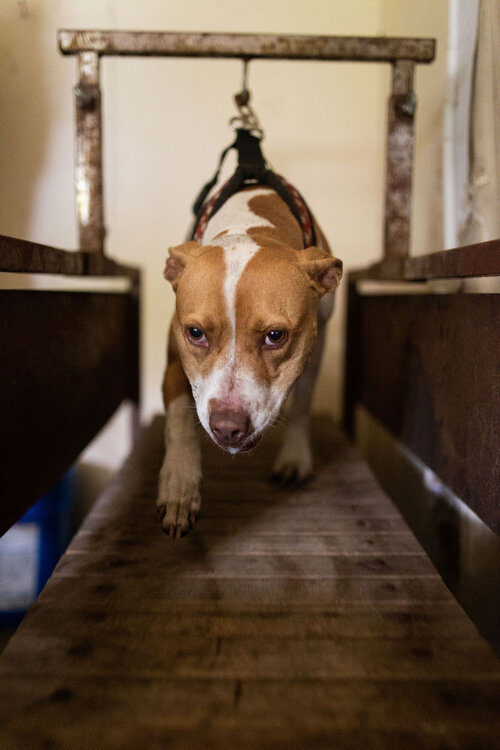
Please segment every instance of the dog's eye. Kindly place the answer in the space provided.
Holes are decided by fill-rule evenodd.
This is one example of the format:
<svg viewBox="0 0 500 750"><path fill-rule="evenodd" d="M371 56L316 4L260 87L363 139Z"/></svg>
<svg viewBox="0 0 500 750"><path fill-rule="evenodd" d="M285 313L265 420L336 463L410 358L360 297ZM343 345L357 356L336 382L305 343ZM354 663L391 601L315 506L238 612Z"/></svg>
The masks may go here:
<svg viewBox="0 0 500 750"><path fill-rule="evenodd" d="M193 344L198 345L203 345L203 346L207 345L207 340L203 330L199 328L194 326L186 327L186 334L188 338Z"/></svg>
<svg viewBox="0 0 500 750"><path fill-rule="evenodd" d="M265 337L264 342L264 346L267 348L275 348L284 344L287 338L287 331L278 329L276 329L268 332Z"/></svg>

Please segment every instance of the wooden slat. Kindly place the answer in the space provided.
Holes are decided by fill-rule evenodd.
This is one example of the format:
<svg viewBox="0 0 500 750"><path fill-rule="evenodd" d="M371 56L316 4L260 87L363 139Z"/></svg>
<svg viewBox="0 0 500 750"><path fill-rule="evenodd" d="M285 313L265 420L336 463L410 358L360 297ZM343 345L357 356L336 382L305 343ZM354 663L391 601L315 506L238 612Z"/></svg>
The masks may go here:
<svg viewBox="0 0 500 750"><path fill-rule="evenodd" d="M338 748L345 750L364 748L411 748L417 750L459 749L492 750L498 722L488 723L486 719L493 714L498 696L495 683L484 683L478 692L473 681L346 680L340 679L303 681L297 680L188 680L174 679L128 680L79 677L67 684L53 678L38 680L33 692L33 681L12 680L13 691L6 698L5 707L13 716L22 715L22 719L12 720L19 742L7 740L6 749L33 748L54 746L74 750L88 748L89 737L97 737L96 746L103 749L112 748L226 748L239 747L251 750L266 748Z"/></svg>
<svg viewBox="0 0 500 750"><path fill-rule="evenodd" d="M323 607L334 599L342 607L349 603L360 605L365 603L371 606L390 604L425 603L438 603L452 596L444 591L441 582L436 576L429 578L415 578L411 576L395 576L389 579L380 577L351 578L347 577L330 580L293 579L281 578L271 579L251 578L244 581L237 578L214 580L195 579L178 576L172 579L165 577L156 583L149 579L145 581L118 580L113 571L112 583L109 572L75 584L75 579L60 577L56 585L41 595L41 603L53 603L63 597L69 607L79 607L85 599L97 608L108 607L115 609L130 608L126 596L133 597L138 607L156 612L168 612L173 603L195 600L203 606L207 603L221 599L235 600L243 592L246 597L246 601L255 608L268 605L278 601L282 604L316 607Z"/></svg>
<svg viewBox="0 0 500 750"><path fill-rule="evenodd" d="M87 639L90 626L96 639L133 637L135 633L146 632L155 640L165 637L188 635L216 638L255 637L284 639L329 637L336 638L391 638L413 639L432 637L437 629L444 640L475 637L475 629L452 600L441 602L430 613L428 605L417 603L400 608L391 606L375 608L350 604L343 608L335 601L313 609L308 606L291 605L285 612L280 604L271 605L263 612L245 602L231 602L211 601L202 606L197 602L172 602L168 611L156 612L133 609L96 608L85 604L77 609L67 609L62 601L45 602L43 606L31 612L24 623L22 631L40 637L49 632L58 633L63 636L72 636L75 641Z"/></svg>
<svg viewBox="0 0 500 750"><path fill-rule="evenodd" d="M157 420L144 435L129 462L89 516L34 607L7 648L0 663L0 743L3 748L83 748L96 736L100 750L165 747L192 750L202 747L283 748L442 748L491 750L499 729L500 666L453 598L357 454L325 420L316 423L317 476L308 489L289 493L268 482L275 438L249 456L232 459L204 442L205 513L192 533L175 544L161 533L154 506L158 470L162 460L163 420ZM388 522L390 530L369 527Z"/></svg>
<svg viewBox="0 0 500 750"><path fill-rule="evenodd" d="M204 538L211 549L213 556L226 555L232 556L247 555L269 556L284 555L337 555L348 554L352 556L370 553L377 555L424 554L411 532L389 532L363 533L359 531L355 534L334 533L330 534L291 534L293 533L259 535L247 533L245 537L204 533ZM134 542L133 534L114 533L84 531L75 536L72 546L72 553L100 551L105 541L107 551L111 554L123 554Z"/></svg>
<svg viewBox="0 0 500 750"><path fill-rule="evenodd" d="M390 578L407 575L414 578L435 576L435 571L426 556L410 555L401 555L382 558L375 555L338 555L332 556L311 554L306 556L284 555L217 555L209 561L196 560L187 565L185 560L171 560L167 571L157 555L120 555L96 554L90 565L86 553L69 555L59 569L58 574L63 577L100 576L103 570L115 569L115 581L128 581L141 580L150 573L162 573L167 578L177 578L180 574L183 580L193 579L222 581L227 579L296 580L325 580L345 578Z"/></svg>
<svg viewBox="0 0 500 750"><path fill-rule="evenodd" d="M489 654L487 646L479 640L441 640L433 636L431 640L413 639L358 638L351 636L340 638L326 637L283 639L255 636L215 638L190 632L180 635L169 636L162 634L156 639L149 634L146 638L134 633L78 639L72 634L61 636L54 630L52 636L29 633L23 652L8 651L3 659L2 678L29 672L29 664L36 663L36 675L58 677L62 680L72 676L160 679L164 677L177 677L181 679L293 679L302 680L331 679L333 673L339 679L406 679L411 680L498 679L500 668L492 659L487 669L483 661ZM448 659L452 650L453 660Z"/></svg>

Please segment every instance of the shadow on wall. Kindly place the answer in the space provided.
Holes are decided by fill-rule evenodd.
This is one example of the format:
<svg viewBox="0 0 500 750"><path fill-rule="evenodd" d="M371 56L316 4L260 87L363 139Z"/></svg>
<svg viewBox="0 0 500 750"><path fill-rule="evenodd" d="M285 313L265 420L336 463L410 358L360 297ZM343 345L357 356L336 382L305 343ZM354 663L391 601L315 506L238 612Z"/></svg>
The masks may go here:
<svg viewBox="0 0 500 750"><path fill-rule="evenodd" d="M2 72L0 79L0 98L2 114L0 121L0 233L23 238L29 238L31 220L36 193L38 177L45 163L50 124L47 96L51 88L43 58L41 15L41 8L34 8L25 0L9 3L3 3L0 30L0 61Z"/></svg>

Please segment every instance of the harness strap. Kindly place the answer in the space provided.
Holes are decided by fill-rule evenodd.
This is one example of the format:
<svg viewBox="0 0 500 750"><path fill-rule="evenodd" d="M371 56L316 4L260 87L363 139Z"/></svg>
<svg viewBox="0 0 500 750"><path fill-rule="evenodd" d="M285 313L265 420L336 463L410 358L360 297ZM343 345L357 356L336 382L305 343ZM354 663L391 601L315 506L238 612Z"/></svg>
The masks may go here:
<svg viewBox="0 0 500 750"><path fill-rule="evenodd" d="M302 228L305 247L315 244L315 236L313 220L305 202L297 190L290 185L286 180L268 168L260 146L260 140L246 129L238 129L235 141L222 152L216 172L213 178L203 187L194 204L193 211L196 217L191 238L200 241L208 222L227 200L233 195L249 185L265 185L272 189L285 201ZM222 187L220 191L207 202L206 201L208 195L217 182L226 155L234 147L238 154L238 165L234 174Z"/></svg>

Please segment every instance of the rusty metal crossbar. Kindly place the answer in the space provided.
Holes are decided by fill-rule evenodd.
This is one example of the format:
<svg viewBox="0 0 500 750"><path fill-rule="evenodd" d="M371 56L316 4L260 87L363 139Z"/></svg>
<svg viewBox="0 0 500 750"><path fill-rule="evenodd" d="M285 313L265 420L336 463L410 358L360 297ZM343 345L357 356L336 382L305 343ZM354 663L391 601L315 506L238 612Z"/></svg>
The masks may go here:
<svg viewBox="0 0 500 750"><path fill-rule="evenodd" d="M388 118L384 258L406 258L409 253L411 196L414 135L414 120L416 101L413 86L415 64L431 63L435 54L435 40L429 39L249 34L60 30L58 36L60 50L64 54L78 56L78 82L74 90L76 98L76 151L75 178L80 250L104 253L105 230L103 200L100 56L157 56L300 60L333 61L359 61L391 64L393 73Z"/></svg>
<svg viewBox="0 0 500 750"><path fill-rule="evenodd" d="M335 60L383 62L393 62L399 59L407 59L419 63L431 63L435 54L435 42L431 39L411 39L401 38L247 34L154 32L71 30L61 30L58 36L60 49L65 54L78 54L84 52L94 52L100 55L217 57L236 58Z"/></svg>

